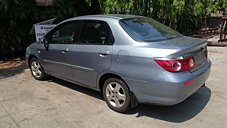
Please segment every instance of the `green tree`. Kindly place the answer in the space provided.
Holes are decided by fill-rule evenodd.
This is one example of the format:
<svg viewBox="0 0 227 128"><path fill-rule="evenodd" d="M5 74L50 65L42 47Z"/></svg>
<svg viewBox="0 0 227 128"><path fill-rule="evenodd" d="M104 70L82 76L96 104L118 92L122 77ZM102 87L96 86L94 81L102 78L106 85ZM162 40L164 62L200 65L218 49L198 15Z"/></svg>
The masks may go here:
<svg viewBox="0 0 227 128"><path fill-rule="evenodd" d="M166 24L170 27L177 28L177 22L179 22L180 17L181 17L184 10L185 5L185 1L183 0L159 0L161 1L155 0L152 5L153 11L151 12L151 16L155 18L157 20Z"/></svg>
<svg viewBox="0 0 227 128"><path fill-rule="evenodd" d="M147 16L151 17L181 32L189 32L193 29L195 30L199 28L204 21L209 17L211 12L217 11L219 7L220 8L226 9L227 7L227 0L125 0L121 1L117 0L99 0L101 7L101 8L104 12L105 13L111 13L111 10L115 9L121 10L122 8L126 8L129 12L131 14L135 14Z"/></svg>
<svg viewBox="0 0 227 128"><path fill-rule="evenodd" d="M26 48L31 40L28 36L29 31L33 23L37 20L38 16L37 15L36 4L35 0L1 0L0 3L0 21L1 25L0 30L0 59L6 57L8 57L12 55L19 55L24 54L24 52Z"/></svg>
<svg viewBox="0 0 227 128"><path fill-rule="evenodd" d="M216 11L225 11L226 13L227 9L227 0L213 0L213 5L214 3L213 8L213 10Z"/></svg>
<svg viewBox="0 0 227 128"><path fill-rule="evenodd" d="M124 10L129 10L133 5L133 0L98 0L100 4L100 6L102 9L104 13L104 14L108 14L112 12L113 11L116 13L118 13Z"/></svg>
<svg viewBox="0 0 227 128"><path fill-rule="evenodd" d="M206 21L206 20L214 10L213 9L214 7L213 0L193 0L191 1L185 1L185 4L184 11L183 11L180 23L180 28L178 30L182 32L185 32L190 33L190 31L196 30L201 27L201 24Z"/></svg>
<svg viewBox="0 0 227 128"><path fill-rule="evenodd" d="M95 14L99 13L99 2L98 4L97 0L53 0L52 4L49 7L49 11L50 17L56 18L60 21L64 20L65 19L77 16L86 15Z"/></svg>

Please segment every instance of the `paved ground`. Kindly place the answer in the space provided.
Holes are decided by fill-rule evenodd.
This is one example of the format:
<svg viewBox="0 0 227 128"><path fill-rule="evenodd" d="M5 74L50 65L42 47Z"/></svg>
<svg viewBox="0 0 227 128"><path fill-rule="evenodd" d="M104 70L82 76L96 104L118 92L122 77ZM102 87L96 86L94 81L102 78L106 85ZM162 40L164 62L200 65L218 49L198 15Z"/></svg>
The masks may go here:
<svg viewBox="0 0 227 128"><path fill-rule="evenodd" d="M200 127L205 128L227 128L227 85L225 80L227 79L227 47L209 47L209 56L213 63L211 75L206 83L206 87L201 88L193 95L183 102L177 105L169 107L164 107L148 105L140 105L135 108L126 114L116 113L108 108L103 99L101 93L68 83L58 79L54 78L48 81L38 81L33 78L28 70L14 76L10 75L5 78L0 79L0 128L73 128L86 127L99 128L106 127L113 128L111 127L132 128L174 128L178 127L183 128L187 127L192 128Z"/></svg>

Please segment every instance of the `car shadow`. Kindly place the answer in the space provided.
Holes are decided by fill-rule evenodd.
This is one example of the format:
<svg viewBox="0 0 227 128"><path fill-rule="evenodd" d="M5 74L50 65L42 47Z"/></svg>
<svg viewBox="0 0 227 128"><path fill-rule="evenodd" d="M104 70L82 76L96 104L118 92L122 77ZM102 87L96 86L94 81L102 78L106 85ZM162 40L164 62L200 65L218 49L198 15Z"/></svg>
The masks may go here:
<svg viewBox="0 0 227 128"><path fill-rule="evenodd" d="M200 113L205 107L209 101L211 96L211 91L208 87L204 86L206 87L202 87L196 92L191 96L184 101L178 104L171 106L159 106L143 104L138 105L138 106L127 113L128 114L137 114L136 117L139 117L137 118L144 116L151 117L157 119L166 121L170 122L179 123L184 122L191 119Z"/></svg>
<svg viewBox="0 0 227 128"><path fill-rule="evenodd" d="M4 69L0 69L0 79L2 79L14 76L23 72L24 72L25 69L29 69L28 68L25 63L23 63L19 65L18 66L6 68Z"/></svg>
<svg viewBox="0 0 227 128"><path fill-rule="evenodd" d="M101 95L103 94L99 92L85 87L75 84L62 80L58 78L54 77L51 76L48 81L51 82L52 82L56 83L60 85L76 91L80 92L85 94L96 98L100 100L104 100L103 96Z"/></svg>
<svg viewBox="0 0 227 128"><path fill-rule="evenodd" d="M170 106L161 106L144 104L140 104L136 107L130 110L130 111L126 113L124 114L133 115L135 114L137 118L145 116L161 120L170 122L179 123L184 122L191 119L200 113L205 107L209 101L211 96L211 91L208 87L204 86L206 87L201 87L198 91L184 101L176 105ZM71 89L77 91L104 101L102 94L102 93L93 90L77 85L70 83L54 77L51 77L50 81Z"/></svg>

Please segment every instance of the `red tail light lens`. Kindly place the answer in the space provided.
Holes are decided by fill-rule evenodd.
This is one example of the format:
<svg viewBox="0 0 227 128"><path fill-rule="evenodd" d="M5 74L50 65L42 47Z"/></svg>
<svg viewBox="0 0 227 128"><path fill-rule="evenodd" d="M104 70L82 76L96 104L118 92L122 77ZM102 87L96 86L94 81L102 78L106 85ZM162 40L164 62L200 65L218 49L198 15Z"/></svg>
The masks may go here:
<svg viewBox="0 0 227 128"><path fill-rule="evenodd" d="M196 66L196 65L193 58L189 58L185 59L185 61L188 66L188 68L189 70L195 68Z"/></svg>
<svg viewBox="0 0 227 128"><path fill-rule="evenodd" d="M179 72L186 71L192 69L196 67L196 65L193 58L185 58L187 59L173 60L166 60L160 59L162 60L155 59L156 62L164 69L170 72Z"/></svg>

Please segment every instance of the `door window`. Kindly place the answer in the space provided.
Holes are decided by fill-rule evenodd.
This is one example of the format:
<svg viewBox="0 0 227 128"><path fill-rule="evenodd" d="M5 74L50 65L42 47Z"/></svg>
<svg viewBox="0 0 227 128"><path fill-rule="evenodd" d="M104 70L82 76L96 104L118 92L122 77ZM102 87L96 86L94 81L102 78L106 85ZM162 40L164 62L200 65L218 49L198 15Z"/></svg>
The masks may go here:
<svg viewBox="0 0 227 128"><path fill-rule="evenodd" d="M78 21L73 21L75 22L69 22L61 25L54 30L50 38L51 38L51 39L50 43L55 44L72 44L78 41L79 32L80 30L80 26L81 26Z"/></svg>
<svg viewBox="0 0 227 128"><path fill-rule="evenodd" d="M86 21L85 20L84 25L81 36L82 40L82 41L79 42L83 44L87 44L104 45L112 45L114 41L114 38L113 38L111 30L109 26L106 22L102 21Z"/></svg>

